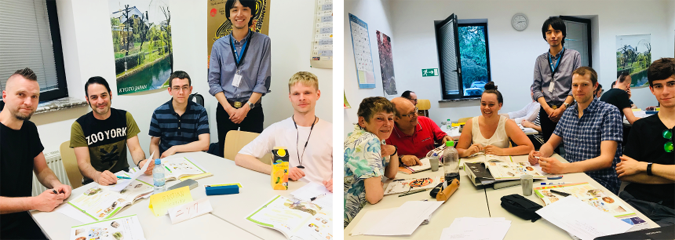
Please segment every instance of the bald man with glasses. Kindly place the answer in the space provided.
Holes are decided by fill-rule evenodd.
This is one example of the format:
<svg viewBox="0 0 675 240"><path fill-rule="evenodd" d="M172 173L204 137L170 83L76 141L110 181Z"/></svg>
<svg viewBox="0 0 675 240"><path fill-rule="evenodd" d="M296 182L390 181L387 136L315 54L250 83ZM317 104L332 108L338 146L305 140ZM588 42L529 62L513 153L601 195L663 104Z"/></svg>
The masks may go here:
<svg viewBox="0 0 675 240"><path fill-rule="evenodd" d="M420 165L420 159L425 157L427 152L435 148L435 142L443 143L452 139L436 125L431 119L417 114L418 110L409 100L398 96L390 101L395 105L397 113L394 117L395 125L393 132L386 141L389 144L396 146L398 155L400 156L401 163L407 166Z"/></svg>

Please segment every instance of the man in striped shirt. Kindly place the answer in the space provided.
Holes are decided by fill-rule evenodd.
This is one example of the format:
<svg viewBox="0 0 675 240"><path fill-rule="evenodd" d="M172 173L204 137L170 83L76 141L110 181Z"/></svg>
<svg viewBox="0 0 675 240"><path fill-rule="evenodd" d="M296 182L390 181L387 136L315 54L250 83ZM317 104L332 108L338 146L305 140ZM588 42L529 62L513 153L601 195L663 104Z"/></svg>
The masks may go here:
<svg viewBox="0 0 675 240"><path fill-rule="evenodd" d="M210 137L209 131L208 116L204 107L192 101L189 101L189 97L193 88L191 85L191 80L188 74L183 71L176 71L170 75L170 84L168 91L173 98L157 108L154 112L151 121L149 133L151 137L150 152L156 152L162 158L167 157L179 152L207 151L209 147Z"/></svg>

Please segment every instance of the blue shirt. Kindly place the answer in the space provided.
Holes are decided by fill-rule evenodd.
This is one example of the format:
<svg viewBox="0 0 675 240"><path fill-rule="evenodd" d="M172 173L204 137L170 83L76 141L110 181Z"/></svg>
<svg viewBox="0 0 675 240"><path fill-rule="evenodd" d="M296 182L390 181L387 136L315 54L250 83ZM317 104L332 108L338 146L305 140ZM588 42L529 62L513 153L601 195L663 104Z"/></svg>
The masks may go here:
<svg viewBox="0 0 675 240"><path fill-rule="evenodd" d="M618 143L611 167L594 171L588 171L586 174L615 194L617 194L620 186L620 181L616 173L616 164L620 162L619 158L622 152L623 130L622 119L617 108L610 104L600 101L596 97L587 108L583 110L583 115L580 119L578 116L578 104L576 103L564 112L553 133L563 139L567 161L572 162L582 161L600 156L601 150L600 146L602 141L615 141Z"/></svg>
<svg viewBox="0 0 675 240"><path fill-rule="evenodd" d="M573 71L581 66L581 60L580 53L575 50L565 48L564 53L561 50L556 56L550 55L550 50L536 58L534 69L534 80L532 85L533 93L534 100L544 96L546 103L559 102L564 102L568 95L572 97L571 86ZM553 65L559 64L554 75L552 75L551 65L549 65L549 55ZM549 93L548 89L551 82L555 82L553 91ZM557 63L557 58L561 58L559 63Z"/></svg>
<svg viewBox="0 0 675 240"><path fill-rule="evenodd" d="M214 96L222 91L228 100L246 102L254 92L260 93L264 95L269 92L271 77L271 41L269 37L263 34L249 31L249 33L241 42L234 39L231 34L220 38L213 43L211 54L208 79L209 87L209 93ZM248 50L244 53L239 67L237 67L231 45L231 40L234 44L234 48L238 54L245 49L242 48L245 42ZM233 79L238 69L242 77L239 87L234 87L232 84Z"/></svg>
<svg viewBox="0 0 675 240"><path fill-rule="evenodd" d="M171 147L177 145L181 145L193 142L199 140L198 136L201 134L209 133L208 115L204 107L190 100L183 115L178 115L175 111L172 104L173 99L158 107L154 112L151 119L149 134L151 137L160 137L159 151L158 156Z"/></svg>

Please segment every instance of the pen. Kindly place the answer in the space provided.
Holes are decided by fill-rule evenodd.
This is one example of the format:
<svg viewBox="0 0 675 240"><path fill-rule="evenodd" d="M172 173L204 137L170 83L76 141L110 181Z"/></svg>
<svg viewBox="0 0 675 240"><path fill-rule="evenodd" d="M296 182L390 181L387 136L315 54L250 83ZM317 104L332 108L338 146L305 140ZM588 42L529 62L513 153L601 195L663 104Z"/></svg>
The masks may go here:
<svg viewBox="0 0 675 240"><path fill-rule="evenodd" d="M54 189L52 189L52 190L54 194L58 194L58 192Z"/></svg>
<svg viewBox="0 0 675 240"><path fill-rule="evenodd" d="M422 192L426 191L428 189L421 189L419 190L411 191L404 193L398 196L400 197L409 195Z"/></svg>
<svg viewBox="0 0 675 240"><path fill-rule="evenodd" d="M550 191L553 193L560 195L564 197L566 197L570 195L571 195L571 194L555 190L551 189Z"/></svg>
<svg viewBox="0 0 675 240"><path fill-rule="evenodd" d="M317 199L326 195L326 193L322 193L324 194L321 194L315 197L310 198L310 201L313 201Z"/></svg>
<svg viewBox="0 0 675 240"><path fill-rule="evenodd" d="M568 183L562 182L555 183L551 182L541 182L540 185L563 185Z"/></svg>
<svg viewBox="0 0 675 240"><path fill-rule="evenodd" d="M132 179L130 177L120 176L115 176L119 179Z"/></svg>

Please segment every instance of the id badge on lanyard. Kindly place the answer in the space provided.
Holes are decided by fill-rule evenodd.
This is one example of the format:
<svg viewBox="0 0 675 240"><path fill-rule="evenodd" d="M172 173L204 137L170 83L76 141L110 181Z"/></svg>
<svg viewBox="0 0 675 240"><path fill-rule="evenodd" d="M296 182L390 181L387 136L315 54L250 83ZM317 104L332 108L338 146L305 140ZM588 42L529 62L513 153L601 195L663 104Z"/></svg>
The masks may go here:
<svg viewBox="0 0 675 240"><path fill-rule="evenodd" d="M234 47L233 37L231 36L230 35L231 44L233 55L235 61L236 69L237 69L234 76L232 81L232 85L236 88L238 88L241 82L242 76L240 72L239 67L243 61L243 58L247 49L247 44L250 40L250 38L246 41L244 43L241 49L241 51L238 55L236 50Z"/></svg>
<svg viewBox="0 0 675 240"><path fill-rule="evenodd" d="M562 57L565 51L564 46L562 50L556 61L555 66L551 63L551 57L550 52L548 56L549 64L551 68L551 73L552 77L551 82L549 85L548 90L551 94L553 92L555 84L555 80L554 75L558 68L560 61L561 63Z"/></svg>

